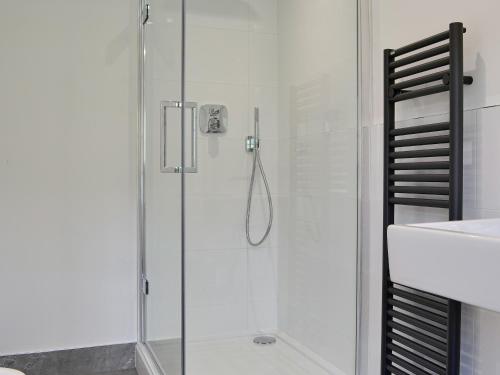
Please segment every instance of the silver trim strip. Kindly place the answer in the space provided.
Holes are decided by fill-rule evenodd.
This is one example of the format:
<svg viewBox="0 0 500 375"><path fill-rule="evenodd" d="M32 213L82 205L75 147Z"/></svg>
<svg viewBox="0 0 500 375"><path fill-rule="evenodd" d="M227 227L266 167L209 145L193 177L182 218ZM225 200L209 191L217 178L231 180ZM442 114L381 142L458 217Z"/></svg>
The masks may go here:
<svg viewBox="0 0 500 375"><path fill-rule="evenodd" d="M145 238L144 234L145 222L145 163L146 158L145 147L145 92L145 81L144 77L145 57L145 25L142 21L142 16L146 1L144 0L139 0L138 13L138 45L139 57L138 65L139 69L138 76L139 97L138 104L138 167L138 220L137 224L138 236L138 260L137 264L138 270L137 278L138 322L138 341L142 343L145 339L146 325L146 309L145 296L141 290L142 279L146 273L145 250Z"/></svg>
<svg viewBox="0 0 500 375"><path fill-rule="evenodd" d="M358 57L357 61L358 67L358 123L357 125L358 133L358 223L357 270L357 315L356 350L356 375L366 375L361 372L366 369L368 354L364 352L363 340L368 340L368 337L363 337L368 333L363 321L368 319L363 314L365 299L363 284L363 271L365 260L363 256L363 214L365 210L363 203L364 186L363 165L363 142L362 133L364 124L372 122L372 111L373 107L372 98L372 50L373 46L372 35L372 0L357 0L358 12L358 24L357 28L358 38Z"/></svg>

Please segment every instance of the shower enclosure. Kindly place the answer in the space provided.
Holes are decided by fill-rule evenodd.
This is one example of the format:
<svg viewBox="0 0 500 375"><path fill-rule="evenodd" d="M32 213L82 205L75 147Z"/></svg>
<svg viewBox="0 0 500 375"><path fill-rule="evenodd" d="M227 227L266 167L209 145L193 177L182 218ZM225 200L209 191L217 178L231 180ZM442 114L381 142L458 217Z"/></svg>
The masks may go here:
<svg viewBox="0 0 500 375"><path fill-rule="evenodd" d="M358 150L357 101L357 3L351 0L140 0L141 71L139 223L140 340L138 347L140 372L171 375L269 374L356 374L357 290L357 172ZM260 125L258 138L259 156L267 177L268 189L255 163L255 150L251 151L256 122ZM248 190L255 169L251 200ZM246 223L249 200L251 204L250 220Z"/></svg>

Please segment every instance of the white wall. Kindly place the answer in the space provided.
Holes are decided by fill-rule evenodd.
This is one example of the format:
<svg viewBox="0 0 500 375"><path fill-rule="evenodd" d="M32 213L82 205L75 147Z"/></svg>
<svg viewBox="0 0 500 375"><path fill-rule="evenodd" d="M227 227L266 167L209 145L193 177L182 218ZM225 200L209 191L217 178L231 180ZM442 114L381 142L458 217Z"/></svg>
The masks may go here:
<svg viewBox="0 0 500 375"><path fill-rule="evenodd" d="M447 29L449 22L462 21L468 30L465 36L464 60L466 73L474 76L474 86L465 88L464 104L466 108L464 124L465 128L464 149L464 215L466 219L500 217L500 181L494 171L500 160L498 149L500 113L500 107L485 108L500 105L499 89L500 79L497 68L500 62L500 50L496 42L497 29L495 13L499 10L499 2L484 0L473 2L447 0L438 3L429 1L415 3L392 0L376 1L372 1L373 26L373 107L374 119L371 124L365 120L362 132L362 143L363 193L362 202L363 220L362 224L363 260L363 310L364 314L362 336L362 374L371 374L379 368L380 352L380 306L382 223L382 174L383 170L382 153L383 147L382 104L382 63L383 49L397 47ZM500 314L494 313L464 305L462 319L462 365L461 374L499 374ZM437 95L398 108L399 126L442 121L448 119L446 95ZM397 222L408 222L448 220L441 210L434 210L406 207L397 211Z"/></svg>
<svg viewBox="0 0 500 375"><path fill-rule="evenodd" d="M48 1L24 0L13 2L3 2L0 14L0 179L0 287L2 298L0 310L0 355L136 341L136 76L136 2L131 0L82 1L52 0Z"/></svg>
<svg viewBox="0 0 500 375"><path fill-rule="evenodd" d="M279 0L278 4L279 48L279 194L278 209L280 213L279 232L279 272L278 325L280 334L306 348L322 358L333 374L354 374L356 318L357 171L357 94L356 3L351 1L297 0Z"/></svg>
<svg viewBox="0 0 500 375"><path fill-rule="evenodd" d="M374 123L381 123L383 119L382 105L383 101L383 48L394 48L439 32L446 30L450 22L463 22L467 30L464 39L464 70L466 74L473 75L475 80L475 85L467 89L464 98L465 109L474 109L500 104L500 73L498 69L500 62L500 51L498 47L497 39L499 34L497 20L493 15L500 11L500 3L495 0L465 1L456 1L448 0L437 2L427 0L411 3L394 0L371 0L373 13L373 54L374 88ZM412 105L403 105L403 110L399 114L399 119L405 119L419 116L423 113L430 114L438 114L447 111L443 101L437 101L430 97L416 100Z"/></svg>

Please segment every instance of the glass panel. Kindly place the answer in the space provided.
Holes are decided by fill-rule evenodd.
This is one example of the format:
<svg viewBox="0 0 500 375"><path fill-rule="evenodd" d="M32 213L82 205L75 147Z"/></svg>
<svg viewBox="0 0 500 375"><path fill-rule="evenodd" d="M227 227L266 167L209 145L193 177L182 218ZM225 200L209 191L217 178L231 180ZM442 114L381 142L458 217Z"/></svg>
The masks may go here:
<svg viewBox="0 0 500 375"><path fill-rule="evenodd" d="M357 11L355 0L188 0L186 4L186 100L227 107L226 132L199 133L199 174L186 176L186 371L188 375L245 374L354 374L356 346L357 186ZM245 151L246 136L255 136L255 122L260 124L260 141L248 144L260 145L259 153ZM270 221L270 200L274 209L270 234L264 237ZM200 116L201 128L209 128L210 117ZM266 174L270 193L269 199L258 158ZM251 213L247 214L249 191L253 191ZM201 106L200 113L210 112L210 107ZM259 246L250 245L247 236L255 244L265 237ZM255 164L254 189L250 183Z"/></svg>
<svg viewBox="0 0 500 375"><path fill-rule="evenodd" d="M145 317L144 339L158 365L165 374L182 375L182 214L181 173L175 173L177 167L181 167L181 115L179 103L182 99L182 0L147 0L150 8L148 21L144 28L145 61L144 66L144 137L145 177L144 184L145 214L144 219L145 269L149 285L149 293L145 298Z"/></svg>

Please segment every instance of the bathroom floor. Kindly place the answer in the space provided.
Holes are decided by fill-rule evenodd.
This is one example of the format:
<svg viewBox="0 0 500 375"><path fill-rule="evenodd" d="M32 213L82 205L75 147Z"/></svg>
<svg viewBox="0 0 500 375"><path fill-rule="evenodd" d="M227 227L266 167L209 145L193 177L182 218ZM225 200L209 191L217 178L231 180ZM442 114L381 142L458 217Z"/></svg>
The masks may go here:
<svg viewBox="0 0 500 375"><path fill-rule="evenodd" d="M257 374L262 375L330 375L330 373L298 351L282 341L278 340L277 344L266 346L260 346L253 343L251 338L237 338L224 340L189 343L187 349L187 375L253 375ZM155 342L151 344L156 354L158 360L166 371L178 365L172 362L172 348L176 346L168 342Z"/></svg>
<svg viewBox="0 0 500 375"><path fill-rule="evenodd" d="M87 375L137 375L137 371L134 369L129 369L131 370L125 370L108 372L92 373ZM79 371L78 374L80 374Z"/></svg>

